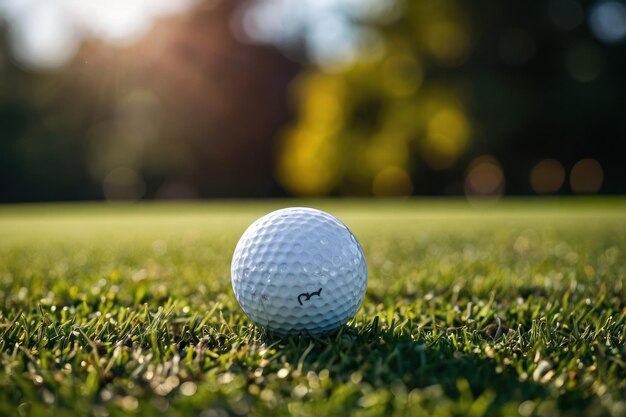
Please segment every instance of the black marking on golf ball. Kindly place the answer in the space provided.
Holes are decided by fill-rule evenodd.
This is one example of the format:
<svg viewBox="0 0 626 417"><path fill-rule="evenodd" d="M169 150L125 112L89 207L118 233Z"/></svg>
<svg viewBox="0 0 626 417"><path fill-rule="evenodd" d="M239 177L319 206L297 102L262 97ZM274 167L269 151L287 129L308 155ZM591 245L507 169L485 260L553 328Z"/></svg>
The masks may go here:
<svg viewBox="0 0 626 417"><path fill-rule="evenodd" d="M321 287L318 291L307 293L303 293L299 295L298 295L297 299L300 305L302 306L303 304L301 298L304 297L304 301L309 301L312 296L316 296L321 297L321 293L322 289Z"/></svg>

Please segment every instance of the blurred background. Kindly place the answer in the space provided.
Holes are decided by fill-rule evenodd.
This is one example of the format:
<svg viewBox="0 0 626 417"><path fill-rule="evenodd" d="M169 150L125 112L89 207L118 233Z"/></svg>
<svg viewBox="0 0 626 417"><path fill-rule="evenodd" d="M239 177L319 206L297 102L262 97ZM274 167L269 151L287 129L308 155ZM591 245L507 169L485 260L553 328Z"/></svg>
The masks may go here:
<svg viewBox="0 0 626 417"><path fill-rule="evenodd" d="M0 202L94 200L124 201L228 197L460 195L497 199L503 195L625 193L626 87L626 2L619 0L532 0L514 3L495 0L456 1L364 0L109 0L0 0Z"/></svg>

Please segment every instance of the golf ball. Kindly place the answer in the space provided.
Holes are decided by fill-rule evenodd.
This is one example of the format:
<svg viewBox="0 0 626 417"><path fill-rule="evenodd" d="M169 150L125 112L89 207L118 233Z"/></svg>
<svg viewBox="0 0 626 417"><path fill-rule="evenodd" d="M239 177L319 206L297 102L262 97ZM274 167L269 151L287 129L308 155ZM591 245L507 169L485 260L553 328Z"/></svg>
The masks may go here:
<svg viewBox="0 0 626 417"><path fill-rule="evenodd" d="M367 285L367 266L362 249L356 238L344 224L328 213L310 208L295 207L274 211L257 220L246 230L236 246L231 267L232 286L236 298L246 315L256 324L279 336L298 335L321 335L333 332L348 322L355 315L363 300Z"/></svg>

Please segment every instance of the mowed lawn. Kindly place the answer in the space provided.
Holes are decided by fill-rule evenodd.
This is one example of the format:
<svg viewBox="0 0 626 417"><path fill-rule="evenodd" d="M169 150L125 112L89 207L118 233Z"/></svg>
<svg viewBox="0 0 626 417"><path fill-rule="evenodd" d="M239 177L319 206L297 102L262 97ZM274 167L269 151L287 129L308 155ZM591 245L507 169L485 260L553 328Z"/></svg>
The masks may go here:
<svg viewBox="0 0 626 417"><path fill-rule="evenodd" d="M231 415L324 416L580 415L585 416L626 415L626 198L605 199L507 200L494 205L471 206L462 200L373 201L369 200L230 202L117 206L98 204L0 206L0 416L155 415L218 417ZM237 304L230 285L230 260L237 240L250 223L270 210L293 205L314 206L336 215L352 229L364 248L369 268L369 287L359 315L336 335L314 340L304 338L272 339L251 325Z"/></svg>

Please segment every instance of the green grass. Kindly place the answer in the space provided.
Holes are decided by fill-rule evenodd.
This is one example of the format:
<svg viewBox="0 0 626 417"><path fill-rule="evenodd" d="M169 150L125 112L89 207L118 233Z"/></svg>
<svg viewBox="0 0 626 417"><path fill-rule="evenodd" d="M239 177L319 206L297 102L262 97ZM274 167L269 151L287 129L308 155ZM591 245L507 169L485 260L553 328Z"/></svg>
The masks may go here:
<svg viewBox="0 0 626 417"><path fill-rule="evenodd" d="M386 416L517 415L626 415L626 199L587 200L510 200L497 205L474 208L461 201L284 201L122 206L94 205L0 206L0 416L157 415L216 417L230 415L316 416L331 415ZM354 231L365 249L370 275L368 291L359 315L336 335L314 340L304 338L270 339L249 323L235 301L230 285L230 257L239 236L254 219L274 208L296 204L317 206L338 216Z"/></svg>

